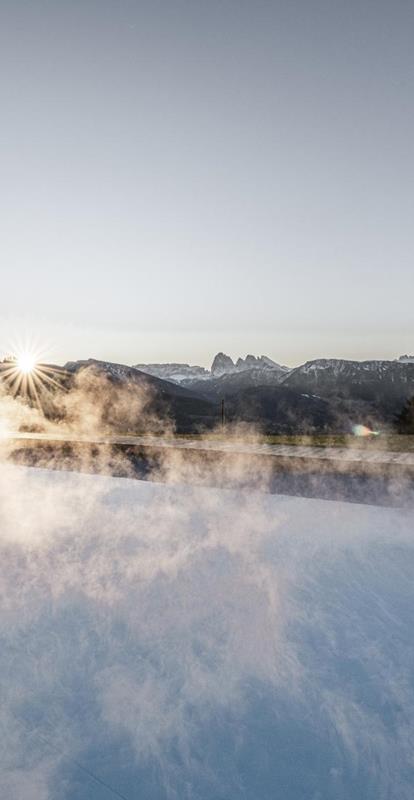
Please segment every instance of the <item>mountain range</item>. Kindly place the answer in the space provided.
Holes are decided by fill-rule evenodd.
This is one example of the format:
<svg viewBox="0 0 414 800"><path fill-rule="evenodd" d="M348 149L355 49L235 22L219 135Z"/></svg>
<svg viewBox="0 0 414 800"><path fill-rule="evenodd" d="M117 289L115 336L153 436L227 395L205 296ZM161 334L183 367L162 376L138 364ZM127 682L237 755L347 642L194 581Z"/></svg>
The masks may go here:
<svg viewBox="0 0 414 800"><path fill-rule="evenodd" d="M234 361L225 353L218 353L213 360L211 369L179 363L126 365L92 359L68 362L58 374L57 384L52 390L52 401L45 404L48 416L58 420L65 420L83 428L108 429L124 432L163 431L167 428L179 432L192 432L211 429L220 424L223 409L227 423L241 422L251 424L265 433L351 432L353 426L362 424L373 429L391 429L408 400L414 397L414 358L406 355L394 360L355 361L340 359L315 359L291 370L266 356L247 356Z"/></svg>
<svg viewBox="0 0 414 800"><path fill-rule="evenodd" d="M218 378L224 375L236 374L253 370L265 371L274 374L284 375L289 371L288 367L279 364L266 356L256 356L249 354L244 359L239 357L235 363L231 357L219 351L214 358L210 370L200 366L194 366L184 363L170 363L134 364L135 368L148 374L177 383L187 383L193 381L208 380L212 378Z"/></svg>
<svg viewBox="0 0 414 800"><path fill-rule="evenodd" d="M214 427L220 419L222 400L224 404L226 420L230 422L240 421L255 425L269 433L286 433L324 431L351 432L353 425L360 424L373 428L390 428L407 401L414 396L414 358L406 355L394 360L378 360L362 361L339 359L314 359L292 369L264 355L256 356L250 354L235 361L221 351L213 359L210 370L200 366L179 363L139 364L129 368L111 365L100 367L109 374L131 376L142 385L144 381L151 381L151 390L158 398L156 406L160 413L168 407L177 429L189 431L205 427Z"/></svg>

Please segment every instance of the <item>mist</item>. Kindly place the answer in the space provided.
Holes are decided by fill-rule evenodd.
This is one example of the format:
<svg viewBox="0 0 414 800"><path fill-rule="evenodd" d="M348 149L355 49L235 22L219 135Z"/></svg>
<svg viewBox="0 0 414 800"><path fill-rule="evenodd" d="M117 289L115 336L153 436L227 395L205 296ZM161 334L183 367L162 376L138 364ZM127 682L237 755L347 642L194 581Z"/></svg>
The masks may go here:
<svg viewBox="0 0 414 800"><path fill-rule="evenodd" d="M0 2L0 81L2 85L1 209L0 420L0 800L412 800L414 793L414 408L413 133L413 2L147 2L143 0Z"/></svg>
<svg viewBox="0 0 414 800"><path fill-rule="evenodd" d="M3 678L1 779L4 793L20 800L76 800L117 796L129 798L300 798L411 798L413 767L410 731L414 723L412 600L414 569L413 512L244 492L23 468L4 464L0 466L1 596L1 670Z"/></svg>

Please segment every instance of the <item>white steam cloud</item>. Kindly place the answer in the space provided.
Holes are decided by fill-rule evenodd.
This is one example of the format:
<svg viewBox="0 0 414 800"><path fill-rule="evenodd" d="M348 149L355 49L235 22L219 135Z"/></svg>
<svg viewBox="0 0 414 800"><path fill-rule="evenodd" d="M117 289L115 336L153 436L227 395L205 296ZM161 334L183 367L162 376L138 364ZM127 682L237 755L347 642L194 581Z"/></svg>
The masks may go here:
<svg viewBox="0 0 414 800"><path fill-rule="evenodd" d="M2 743L0 774L4 796L24 800L104 800L111 797L203 800L245 798L250 800L351 798L408 800L412 796L414 703L412 673L414 638L412 631L414 560L412 512L250 493L168 485L4 466L0 466L0 657L3 695L0 716Z"/></svg>

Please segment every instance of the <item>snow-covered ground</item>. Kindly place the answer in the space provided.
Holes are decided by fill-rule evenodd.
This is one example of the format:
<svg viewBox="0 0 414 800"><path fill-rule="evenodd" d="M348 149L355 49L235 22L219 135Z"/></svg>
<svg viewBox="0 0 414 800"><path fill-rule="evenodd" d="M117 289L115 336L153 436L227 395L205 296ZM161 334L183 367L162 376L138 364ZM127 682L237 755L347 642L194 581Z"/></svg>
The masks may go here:
<svg viewBox="0 0 414 800"><path fill-rule="evenodd" d="M101 800L117 797L139 800L382 800L412 800L414 789L414 515L412 511L231 491L166 485L6 466L0 466L0 677L2 686L0 769L1 796L13 800Z"/></svg>

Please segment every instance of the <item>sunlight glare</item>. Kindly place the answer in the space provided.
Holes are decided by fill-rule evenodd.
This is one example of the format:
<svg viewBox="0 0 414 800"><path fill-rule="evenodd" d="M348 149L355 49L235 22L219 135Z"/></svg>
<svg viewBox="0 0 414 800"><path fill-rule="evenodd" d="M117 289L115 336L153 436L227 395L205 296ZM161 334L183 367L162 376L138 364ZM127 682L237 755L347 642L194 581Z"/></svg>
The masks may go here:
<svg viewBox="0 0 414 800"><path fill-rule="evenodd" d="M36 364L36 360L35 356L28 352L24 352L17 356L17 364L18 370L22 373L27 375L31 373L35 370Z"/></svg>

